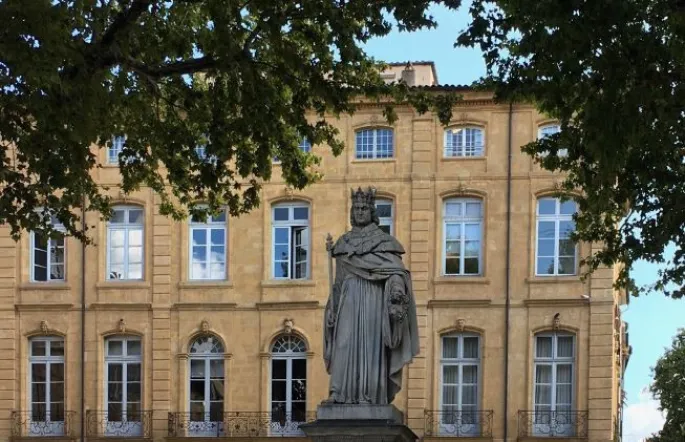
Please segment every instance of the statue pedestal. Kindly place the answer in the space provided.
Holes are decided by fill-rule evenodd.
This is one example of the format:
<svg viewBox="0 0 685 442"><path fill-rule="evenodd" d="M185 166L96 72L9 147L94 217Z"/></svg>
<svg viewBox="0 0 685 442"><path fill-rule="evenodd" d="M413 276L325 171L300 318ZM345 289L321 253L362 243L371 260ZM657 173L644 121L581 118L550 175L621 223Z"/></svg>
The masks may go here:
<svg viewBox="0 0 685 442"><path fill-rule="evenodd" d="M321 404L317 410L317 420L312 423L300 425L300 429L315 442L335 442L339 441L348 442L415 442L418 438L408 427L404 425L402 413L392 405L348 404Z"/></svg>

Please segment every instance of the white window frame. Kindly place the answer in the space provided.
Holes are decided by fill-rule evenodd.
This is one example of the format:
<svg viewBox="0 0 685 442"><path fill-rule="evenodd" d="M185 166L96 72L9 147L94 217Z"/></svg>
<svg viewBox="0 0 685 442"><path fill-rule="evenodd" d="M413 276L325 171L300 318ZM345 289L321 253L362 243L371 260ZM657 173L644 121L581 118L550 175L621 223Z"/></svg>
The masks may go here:
<svg viewBox="0 0 685 442"><path fill-rule="evenodd" d="M298 146L301 151L305 153L310 153L312 149L312 147L311 143L306 136L302 137L300 141Z"/></svg>
<svg viewBox="0 0 685 442"><path fill-rule="evenodd" d="M483 128L478 126L461 126L459 127L449 128L444 131L444 141L443 154L444 158L476 158L485 156L485 132ZM469 134L477 132L480 134L480 144L474 143L474 146L467 146L466 141ZM453 144L456 138L457 143ZM474 133L473 138L477 137Z"/></svg>
<svg viewBox="0 0 685 442"><path fill-rule="evenodd" d="M481 360L482 358L482 338L478 333L452 333L441 336L440 343L439 403L440 417L438 431L438 435L445 436L449 435L474 437L480 435L480 412L482 380ZM460 418L456 423L448 419L444 419L448 416L443 413L444 407L457 407L457 412L460 414L462 410L463 392L463 370L464 366L473 366L477 366L476 371L477 380L476 387L476 407L475 414L476 422L472 424L463 424ZM458 366L458 384L450 384L458 387L457 400L458 398L458 404L444 404L444 366ZM478 354L477 358L464 358L464 338L476 338L478 341ZM447 358L444 356L445 338L458 338L458 353L457 358ZM455 429L455 425L462 427ZM466 404L472 406L475 404Z"/></svg>
<svg viewBox="0 0 685 442"><path fill-rule="evenodd" d="M118 164L120 155L123 150L126 140L126 136L114 136L111 141L108 147L107 152L107 164Z"/></svg>
<svg viewBox="0 0 685 442"><path fill-rule="evenodd" d="M379 198L374 202L377 209L379 205L390 205L391 215L388 217L378 217L379 221L379 226L389 226L389 235L394 235L394 226L395 210L394 203L392 200L385 198Z"/></svg>
<svg viewBox="0 0 685 442"><path fill-rule="evenodd" d="M571 403L563 405L568 405L572 414L574 410L576 397L575 392L576 385L575 360L577 341L576 337L573 333L542 332L534 334L534 343L533 354L534 358L533 371L533 399L532 397L534 415L533 430L533 435L549 435L550 424L546 417L538 415L536 399L537 375L538 366L549 366L551 371L551 383L543 385L549 385L551 390L550 401L550 411L555 412L558 404L556 399L557 393L557 365L570 365L571 375ZM554 427L555 433L553 436L573 436L576 430L576 424L575 419L570 419L567 424L559 423ZM572 357L562 357L558 356L558 339L561 337L571 337L573 346ZM552 338L552 357L539 357L537 352L538 342L538 338ZM543 406L547 406L547 404L539 404ZM541 418L539 423L537 418Z"/></svg>
<svg viewBox="0 0 685 442"><path fill-rule="evenodd" d="M560 239L560 222L573 222L573 214L561 214L561 199L553 197L541 197L536 200L536 224L535 247L535 275L541 277L566 276L573 276L577 274L578 258L578 244L574 244L573 267L573 273L559 273L559 259L561 258L559 249ZM540 222L555 222L554 247L554 271L551 273L541 273L539 267L539 258ZM543 200L555 200L555 214L540 214L540 202ZM564 255L563 258L570 258L570 256ZM552 256L542 256L549 259Z"/></svg>
<svg viewBox="0 0 685 442"><path fill-rule="evenodd" d="M145 208L141 206L125 205L120 205L113 207L114 211L124 211L124 222L113 224L110 219L107 224L106 270L106 279L111 281L134 280L145 280L145 228ZM111 255L112 251L111 240L111 236L114 231L124 231L124 263L123 261L124 272L121 278L113 278L111 267ZM141 278L129 278L129 268L131 263L129 260L129 231L141 230ZM129 223L129 214L131 210L138 210L142 211L142 223Z"/></svg>
<svg viewBox="0 0 685 442"><path fill-rule="evenodd" d="M309 279L310 275L311 259L311 229L310 225L311 215L312 217L310 204L298 202L299 203L282 203L273 205L271 212L272 228L271 255L271 275L273 279L282 280L304 280ZM306 252L305 271L305 275L298 278L294 277L295 266L302 263L303 261L295 262L296 252L295 235L296 229L301 229L306 232L308 243L303 245ZM289 254L286 260L280 259L276 259L276 245L287 245ZM276 231L283 228L288 228L288 243L276 243ZM276 266L283 262L288 262L288 272L287 276L281 277L276 277ZM284 208L288 208L288 220L275 220L275 210ZM306 220L294 218L294 211L299 208L306 208L308 216Z"/></svg>
<svg viewBox="0 0 685 442"><path fill-rule="evenodd" d="M35 259L36 245L36 232L31 230L30 237L30 278L31 282L43 283L56 282L62 282L66 280L67 262L67 255L65 228L56 217L52 216L51 221L53 229L61 233L63 236L59 238L47 238L46 261L46 280L37 280L35 276L35 268L37 264ZM51 249L60 247L63 251L63 260L61 263L52 261ZM52 278L51 267L54 265L62 265L63 278ZM59 244L61 241L61 247Z"/></svg>
<svg viewBox="0 0 685 442"><path fill-rule="evenodd" d="M105 339L105 355L104 392L103 396L104 404L104 415L106 423L105 431L105 435L111 435L122 436L122 431L126 437L142 436L143 432L143 381L144 377L142 356L143 352L142 340L136 336L112 336ZM117 364L122 366L122 378L121 382L122 386L121 417L120 421L110 420L109 411L109 389L110 379L109 372L111 364ZM128 416L127 410L127 406L129 402L128 387L128 365L138 365L140 372L140 401L134 401L140 403L139 415L134 417ZM122 348L122 355L111 355L109 352L109 343L114 341L121 342ZM140 355L128 354L128 342L138 342L140 345ZM122 427L122 422L125 423Z"/></svg>
<svg viewBox="0 0 685 442"><path fill-rule="evenodd" d="M478 198L448 198L443 201L442 214L442 275L450 277L453 276L479 276L483 274L483 205L483 200ZM479 230L478 273L465 273L465 257L466 240L465 236L466 226L477 225ZM461 235L459 241L460 245L459 268L459 273L447 273L447 226L456 224L460 225L460 229ZM459 216L447 216L447 205L450 203L458 203L462 204L462 214ZM474 203L478 203L480 207L480 215L477 217L470 217L465 215L466 205Z"/></svg>
<svg viewBox="0 0 685 442"><path fill-rule="evenodd" d="M391 159L395 157L395 140L393 128L385 127L376 127L374 128L364 128L358 129L355 133L355 159L358 160ZM362 156L359 149L358 136L364 132L372 132L372 145L371 156L369 157ZM380 155L381 152L379 148L379 131L389 131L391 139L390 150L390 155L385 155L384 150L382 155ZM363 154L367 154L366 150Z"/></svg>
<svg viewBox="0 0 685 442"><path fill-rule="evenodd" d="M216 221L214 216L208 214L206 222L193 221L192 216L189 223L189 255L188 266L189 280L228 280L228 234L227 221L228 217L226 211L223 211L223 221ZM193 260L194 256L193 251L193 233L199 230L205 230L207 241L204 245L206 248L205 261L207 265L207 271L208 277L204 278L194 275L194 271ZM216 276L212 275L212 269L211 250L213 246L211 242L211 232L214 230L223 230L224 241L223 245L224 253L223 273Z"/></svg>
<svg viewBox="0 0 685 442"><path fill-rule="evenodd" d="M66 385L66 378L67 374L65 357L66 351L66 347L64 344L64 338L57 336L46 336L44 337L36 337L29 339L28 393L29 415L29 426L28 431L30 436L41 436L46 435L57 436L65 434L67 413L66 406L66 398L67 394ZM34 364L45 364L45 402L40 402L45 404L45 421L33 420L33 370ZM51 368L55 364L61 364L63 368L63 377L62 384L63 394L62 401L64 416L64 420L53 420L50 409L52 389ZM45 356L33 355L33 342L44 342L46 351ZM63 342L63 355L55 356L51 355L51 342Z"/></svg>
<svg viewBox="0 0 685 442"><path fill-rule="evenodd" d="M561 132L560 124L556 123L545 123L538 126L537 139L539 140L551 135ZM557 156L562 158L568 156L568 148L562 148L557 151ZM547 156L546 151L542 156Z"/></svg>
<svg viewBox="0 0 685 442"><path fill-rule="evenodd" d="M292 407L293 401L292 397L293 381L293 360L304 360L305 364L305 399L298 401L304 403L305 409L305 417L307 412L307 394L309 386L306 374L308 367L307 352L306 343L300 337L293 335L280 335L274 342L271 348L271 362L269 366L269 404L272 411L271 433L275 435L288 436L296 436L305 434L299 429L299 424L304 422L295 421L292 412ZM283 426L280 422L274 422L273 417L273 404L274 402L272 394L273 376L273 362L276 360L284 360L286 364L286 389L285 410L286 418ZM284 352L279 352L275 351L275 346L283 339L287 340L288 349Z"/></svg>
<svg viewBox="0 0 685 442"><path fill-rule="evenodd" d="M223 344L219 338L213 334L205 334L194 338L189 347L187 386L187 398L188 410L191 414L188 424L188 434L197 437L212 437L223 436L225 432L223 416L226 412L226 399L224 393L227 380L225 374L226 374L225 349ZM192 421L191 402L199 402L192 400L191 392L192 372L192 361L203 361L204 371L204 392L203 407L205 411L202 421ZM211 421L211 403L216 401L211 401L211 390L210 385L213 378L211 376L211 361L221 361L222 375L222 408L223 412L221 421ZM197 341L206 337L210 337L215 340L220 350L216 352L191 353L190 350Z"/></svg>

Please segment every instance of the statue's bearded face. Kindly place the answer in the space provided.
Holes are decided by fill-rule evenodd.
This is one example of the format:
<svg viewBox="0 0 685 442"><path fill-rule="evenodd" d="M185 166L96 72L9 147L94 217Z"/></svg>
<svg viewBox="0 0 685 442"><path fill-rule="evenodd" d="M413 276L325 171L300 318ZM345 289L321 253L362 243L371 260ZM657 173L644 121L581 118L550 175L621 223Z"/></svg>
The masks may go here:
<svg viewBox="0 0 685 442"><path fill-rule="evenodd" d="M372 215L370 206L368 204L361 202L354 202L352 209L353 220L355 225L360 227L364 227L372 222Z"/></svg>

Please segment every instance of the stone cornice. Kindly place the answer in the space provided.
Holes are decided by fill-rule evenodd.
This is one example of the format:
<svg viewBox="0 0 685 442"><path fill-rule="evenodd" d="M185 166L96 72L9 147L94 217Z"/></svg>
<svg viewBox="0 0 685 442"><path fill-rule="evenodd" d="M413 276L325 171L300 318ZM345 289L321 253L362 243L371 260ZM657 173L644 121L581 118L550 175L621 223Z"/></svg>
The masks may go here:
<svg viewBox="0 0 685 442"><path fill-rule="evenodd" d="M468 307L486 307L491 305L492 301L488 299L433 299L428 301L427 307L431 309L441 308Z"/></svg>
<svg viewBox="0 0 685 442"><path fill-rule="evenodd" d="M235 310L238 304L234 303L221 303L209 302L205 303L199 302L197 303L184 302L180 303L174 303L171 307L172 310L183 311L224 311Z"/></svg>
<svg viewBox="0 0 685 442"><path fill-rule="evenodd" d="M319 301L286 301L282 302L262 302L256 303L257 310L264 311L298 310L305 310L318 309L320 305Z"/></svg>

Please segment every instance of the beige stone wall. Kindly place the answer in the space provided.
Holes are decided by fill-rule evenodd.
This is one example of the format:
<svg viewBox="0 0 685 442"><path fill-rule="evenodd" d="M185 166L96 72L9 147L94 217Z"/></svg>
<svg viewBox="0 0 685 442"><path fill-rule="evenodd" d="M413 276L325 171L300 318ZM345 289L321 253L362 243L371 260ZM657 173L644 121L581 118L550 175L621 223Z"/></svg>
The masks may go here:
<svg viewBox="0 0 685 442"><path fill-rule="evenodd" d="M322 362L321 322L328 291L327 255L324 245L327 232L338 236L348 228L349 187L376 185L381 196L394 200L394 233L407 250L404 260L412 272L419 317L421 353L405 372L404 387L394 403L405 412L408 425L422 435L426 410L439 409L439 353L441 336L461 327L482 336L480 408L494 411L493 438L501 441L504 436L504 366L507 264L506 256L508 107L495 105L482 94L471 94L455 111L453 125L478 125L485 130L485 156L481 158L443 159L443 129L435 118L401 108L395 125L395 159L362 162L354 159L354 131L365 126L385 126L380 107L368 106L336 123L348 148L337 159L324 147L316 147L325 180L301 192L287 192L275 165L274 180L263 188L261 206L248 215L228 220L228 280L203 283L188 281L188 225L158 215L159 200L146 188L122 200L116 188L120 176L115 166L95 170L96 180L112 187L111 194L121 202L145 207L145 280L134 282L105 280L105 224L91 213L86 221L94 227L96 244L86 248L85 291L86 319L85 408L102 411L104 400L104 338L120 332L120 319L124 320L126 333L140 335L143 345L143 408L154 411L154 439L161 440L167 433L167 412L188 411L188 347L204 320L225 345L225 411L264 411L269 409L270 344L282 331L284 318L293 318L295 331L308 342L308 409L312 411L327 394L327 376ZM551 330L554 314L560 313L560 328L576 334L575 408L589 411L589 440L612 440L618 401L614 310L618 297L611 287L612 269L600 270L585 282L578 277L536 277L534 273L536 198L551 191L560 178L541 170L518 147L534 139L539 124L548 121L528 106L515 106L512 122L512 204L510 288L508 439L517 439L518 411L533 408L533 336L538 331ZM68 409L80 412L80 376L81 244L71 238L67 242L67 282L42 284L30 283L28 234L15 244L6 228L0 228L0 350L14 359L0 360L0 440L9 437L11 410L27 410L28 386L27 363L28 338L40 332L41 321L46 321L51 333L65 336ZM484 204L483 275L475 277L441 277L442 202L446 197L463 195L481 198ZM311 209L311 278L306 281L275 281L271 279L271 206L291 199L308 202ZM590 252L588 245L580 246L580 255ZM590 294L590 303L580 296Z"/></svg>

